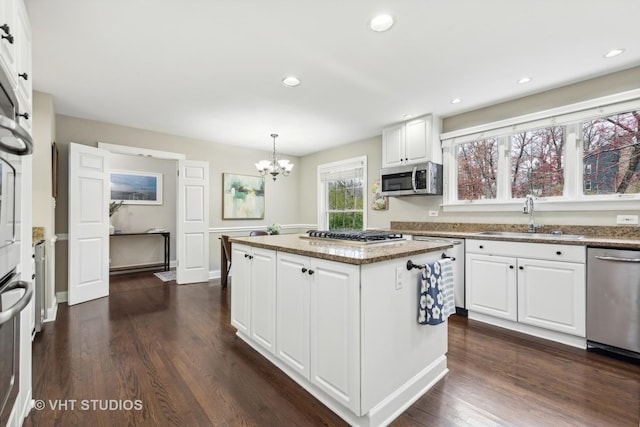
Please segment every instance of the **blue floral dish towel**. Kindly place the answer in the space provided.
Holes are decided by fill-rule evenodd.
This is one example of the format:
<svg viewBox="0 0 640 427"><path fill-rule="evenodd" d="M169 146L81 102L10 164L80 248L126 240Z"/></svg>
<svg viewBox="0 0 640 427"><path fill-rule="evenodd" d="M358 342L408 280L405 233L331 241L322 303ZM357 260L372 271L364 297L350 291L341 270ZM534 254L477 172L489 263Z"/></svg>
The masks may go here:
<svg viewBox="0 0 640 427"><path fill-rule="evenodd" d="M426 265L422 272L421 279L419 284L418 317L418 324L436 325L444 322L451 314L455 313L455 308L453 284L453 268L451 259L443 259Z"/></svg>

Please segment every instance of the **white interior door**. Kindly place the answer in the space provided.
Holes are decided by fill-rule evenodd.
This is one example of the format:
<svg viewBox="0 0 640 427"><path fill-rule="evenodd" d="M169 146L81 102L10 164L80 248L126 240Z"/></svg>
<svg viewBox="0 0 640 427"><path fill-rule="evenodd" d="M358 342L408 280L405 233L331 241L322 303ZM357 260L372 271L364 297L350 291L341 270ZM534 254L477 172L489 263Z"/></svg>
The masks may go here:
<svg viewBox="0 0 640 427"><path fill-rule="evenodd" d="M209 166L207 161L178 160L179 172L178 176L177 237L176 241L178 260L176 282L182 284L208 281L209 272Z"/></svg>
<svg viewBox="0 0 640 427"><path fill-rule="evenodd" d="M71 305L103 297L109 295L109 234L108 207L109 199L108 150L71 143L69 149L68 262L68 303Z"/></svg>

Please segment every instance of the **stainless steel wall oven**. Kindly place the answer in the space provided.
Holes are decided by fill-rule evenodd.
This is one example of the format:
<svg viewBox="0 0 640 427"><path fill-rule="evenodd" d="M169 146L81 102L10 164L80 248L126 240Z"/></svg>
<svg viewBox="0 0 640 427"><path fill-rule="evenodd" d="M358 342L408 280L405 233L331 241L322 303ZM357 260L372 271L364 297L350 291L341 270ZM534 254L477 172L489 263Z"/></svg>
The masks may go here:
<svg viewBox="0 0 640 427"><path fill-rule="evenodd" d="M30 282L19 280L20 253L21 191L22 156L32 153L32 142L30 136L17 122L18 103L14 91L2 69L0 67L0 425L7 425L19 391L20 340L20 313L30 302L33 287Z"/></svg>

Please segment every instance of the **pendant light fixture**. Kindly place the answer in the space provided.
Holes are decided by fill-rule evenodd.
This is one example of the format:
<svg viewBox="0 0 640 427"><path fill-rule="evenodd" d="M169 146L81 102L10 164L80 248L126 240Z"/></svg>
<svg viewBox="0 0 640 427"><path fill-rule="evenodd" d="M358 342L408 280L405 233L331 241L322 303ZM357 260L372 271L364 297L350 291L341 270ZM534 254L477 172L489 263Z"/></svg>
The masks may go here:
<svg viewBox="0 0 640 427"><path fill-rule="evenodd" d="M286 177L291 171L294 165L287 160L286 159L278 160L276 153L275 141L279 134L273 134L269 135L273 138L273 152L271 161L267 160L262 160L254 164L261 176L265 176L267 173L271 175L274 181L275 181L278 175L281 174Z"/></svg>

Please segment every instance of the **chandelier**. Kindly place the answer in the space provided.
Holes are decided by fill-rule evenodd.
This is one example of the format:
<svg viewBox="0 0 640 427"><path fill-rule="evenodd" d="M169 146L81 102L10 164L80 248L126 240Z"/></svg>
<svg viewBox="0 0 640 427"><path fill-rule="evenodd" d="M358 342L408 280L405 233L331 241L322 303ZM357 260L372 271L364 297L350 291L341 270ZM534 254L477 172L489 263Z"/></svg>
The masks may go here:
<svg viewBox="0 0 640 427"><path fill-rule="evenodd" d="M291 171L294 165L287 160L286 159L278 160L276 153L275 145L275 141L279 134L273 134L269 135L273 138L273 152L271 160L262 160L254 164L261 176L265 176L267 173L271 175L274 181L275 181L278 175L281 174L286 177Z"/></svg>

